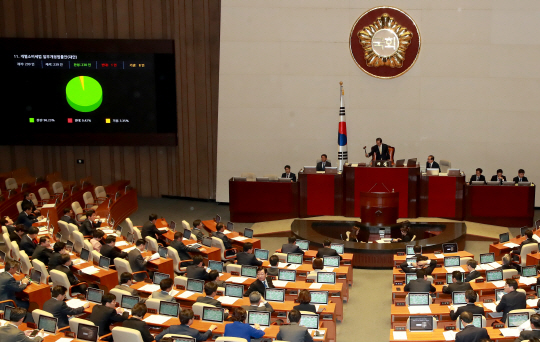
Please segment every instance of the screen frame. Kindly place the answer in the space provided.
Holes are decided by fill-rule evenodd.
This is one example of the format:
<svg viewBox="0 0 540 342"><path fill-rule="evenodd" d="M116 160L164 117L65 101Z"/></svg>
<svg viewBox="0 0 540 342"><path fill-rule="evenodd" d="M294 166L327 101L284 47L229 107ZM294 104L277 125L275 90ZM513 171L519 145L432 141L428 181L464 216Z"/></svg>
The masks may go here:
<svg viewBox="0 0 540 342"><path fill-rule="evenodd" d="M277 302L281 303L285 302L285 289L283 288L269 288L265 289L265 300L267 300L269 302ZM284 299L282 300L267 299L268 295L267 296L268 291L273 292L279 292L283 294L282 298Z"/></svg>
<svg viewBox="0 0 540 342"><path fill-rule="evenodd" d="M257 266L243 265L242 265L241 269L240 276L245 277L252 278L257 278ZM255 269L255 274L254 276L246 275L244 273L244 269Z"/></svg>
<svg viewBox="0 0 540 342"><path fill-rule="evenodd" d="M318 330L320 327L320 316L317 314L301 314L301 317L299 323L298 321L299 326L301 326L305 327L306 326L300 325L301 320L302 322L302 317L312 316L313 317L317 319L317 328L315 328L307 327L309 329L313 329Z"/></svg>
<svg viewBox="0 0 540 342"><path fill-rule="evenodd" d="M409 296L408 306L429 306L430 304L430 296L429 292L411 292L410 291ZM427 296L428 300L428 303L426 304L411 304L410 299L410 295L420 295Z"/></svg>
<svg viewBox="0 0 540 342"><path fill-rule="evenodd" d="M124 304L124 298L137 298L138 304L140 301L140 297L136 296L126 295L122 295L122 298L120 303L120 307L127 309L123 304ZM130 307L129 309L131 309Z"/></svg>
<svg viewBox="0 0 540 342"><path fill-rule="evenodd" d="M329 301L329 296L330 298L329 291L321 290L323 291L310 291L311 297L313 298L312 294L315 293L325 293L326 295L326 301L325 303L321 303L315 302L310 301L310 304L319 305L328 305Z"/></svg>
<svg viewBox="0 0 540 342"><path fill-rule="evenodd" d="M322 284L336 284L337 280L337 276L336 272L317 272L317 275L316 282ZM320 282L319 279L321 275L325 275L323 274L333 274L334 280L333 282Z"/></svg>
<svg viewBox="0 0 540 342"><path fill-rule="evenodd" d="M89 292L91 292L96 291L101 293L101 298L102 298L104 294L104 290L94 288L90 288L90 286L87 290L86 300L90 302L95 303L101 305L101 300L97 302L93 301L89 299Z"/></svg>
<svg viewBox="0 0 540 342"><path fill-rule="evenodd" d="M170 316L168 317L173 317L177 318L179 313L180 313L180 304L176 302L162 301L160 301L159 309L158 311L159 315ZM162 313L162 309L161 311L162 306L166 306L169 305L175 305L177 308L177 314L175 315L173 315Z"/></svg>
<svg viewBox="0 0 540 342"><path fill-rule="evenodd" d="M486 282L488 282L499 281L504 280L504 275L502 271L502 269L497 269L493 270L487 270L486 273ZM495 272L500 272L501 276L501 279L495 280L488 280L488 274L491 274Z"/></svg>
<svg viewBox="0 0 540 342"><path fill-rule="evenodd" d="M225 290L224 295L227 296L235 298L243 298L244 286L240 284L230 284L226 283L224 288ZM239 297L235 296L231 296L227 295L227 288L233 288L231 287L237 288L241 288L241 293Z"/></svg>
<svg viewBox="0 0 540 342"><path fill-rule="evenodd" d="M155 282L157 274L158 275L165 275L168 277L163 277L162 280L168 278L170 278L170 275L166 273L158 272L154 272L152 281L154 281L151 283L158 285L160 284ZM161 283L161 280L160 281Z"/></svg>
<svg viewBox="0 0 540 342"><path fill-rule="evenodd" d="M246 323L250 325L253 325L249 323L251 314L265 314L268 318L268 324L261 324L259 323L260 326L269 327L271 323L271 312L267 311L263 311L252 310L248 311L247 312Z"/></svg>
<svg viewBox="0 0 540 342"><path fill-rule="evenodd" d="M204 306L202 316L200 317L201 321L217 323L223 323L224 321L224 309L222 308L212 307ZM204 319L205 313L207 310L216 311L221 311L221 316L220 314L221 320L212 320Z"/></svg>
<svg viewBox="0 0 540 342"><path fill-rule="evenodd" d="M94 326L81 323L79 323L77 331L76 339L83 341L93 342L97 342L99 338L99 326ZM96 339L94 340L90 340L84 339L80 336L81 328L83 328L86 327L95 330L97 329L96 334Z"/></svg>
<svg viewBox="0 0 540 342"><path fill-rule="evenodd" d="M56 334L56 333L58 329L58 318L54 317L44 316L46 315L40 315L39 317L38 324L38 329L42 329L40 328L40 324L42 319L47 320L54 320L55 322L55 330L53 331L51 331L43 329L45 332L53 334L53 335Z"/></svg>
<svg viewBox="0 0 540 342"><path fill-rule="evenodd" d="M494 253L481 253L479 256L480 264L489 264L487 263L482 263L482 256L485 255L489 255L493 256L494 261L493 261L494 263L495 259Z"/></svg>
<svg viewBox="0 0 540 342"><path fill-rule="evenodd" d="M297 274L296 275L296 270L283 269L279 269L278 272L278 279L279 281L283 281L294 282L296 280ZM284 272L294 272L294 278L295 280L291 280L281 279L283 278L279 276Z"/></svg>
<svg viewBox="0 0 540 342"><path fill-rule="evenodd" d="M188 277L186 284L186 291L189 291L197 293L202 293L204 292L204 288L205 282L204 280L189 278ZM202 283L202 287L200 292L198 291L196 291L189 289L188 290L190 282L191 283Z"/></svg>

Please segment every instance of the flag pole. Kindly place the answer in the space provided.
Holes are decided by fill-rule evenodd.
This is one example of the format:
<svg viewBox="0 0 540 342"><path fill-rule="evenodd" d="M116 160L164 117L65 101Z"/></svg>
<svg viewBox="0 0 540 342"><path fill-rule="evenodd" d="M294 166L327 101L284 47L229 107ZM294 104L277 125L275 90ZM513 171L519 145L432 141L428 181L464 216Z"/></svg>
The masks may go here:
<svg viewBox="0 0 540 342"><path fill-rule="evenodd" d="M344 94L343 83L344 82L340 81L340 107L339 114L338 137L338 171L342 172L345 163L348 163L348 152L347 141L346 118L345 113Z"/></svg>

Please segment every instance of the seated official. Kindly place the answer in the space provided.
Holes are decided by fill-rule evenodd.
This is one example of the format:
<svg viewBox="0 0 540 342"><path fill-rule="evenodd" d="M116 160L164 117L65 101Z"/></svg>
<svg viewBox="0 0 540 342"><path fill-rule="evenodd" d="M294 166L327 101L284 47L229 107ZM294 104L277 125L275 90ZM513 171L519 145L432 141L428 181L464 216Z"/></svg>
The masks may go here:
<svg viewBox="0 0 540 342"><path fill-rule="evenodd" d="M325 171L326 166L327 167L331 167L331 162L327 161L327 156L326 154L322 154L321 157L321 162L318 162L316 166L316 171Z"/></svg>
<svg viewBox="0 0 540 342"><path fill-rule="evenodd" d="M122 323L122 327L136 330L140 331L143 341L144 342L150 342L154 341L154 337L149 332L150 327L143 321L143 319L147 312L147 308L145 304L141 303L137 303L132 307L131 312L131 317L126 320Z"/></svg>
<svg viewBox="0 0 540 342"><path fill-rule="evenodd" d="M472 313L468 312L464 312L460 314L460 318L464 327L461 331L456 334L455 341L458 342L468 342L481 341L482 339L486 339L490 340L489 335L486 329L477 327L472 324L474 317Z"/></svg>
<svg viewBox="0 0 540 342"><path fill-rule="evenodd" d="M469 261L468 259L466 266L469 273L465 278L464 282L469 282L479 277L481 277L481 273L480 272L476 270L477 264L478 264L476 260L470 259Z"/></svg>
<svg viewBox="0 0 540 342"><path fill-rule="evenodd" d="M429 155L427 159L426 165L426 169L438 169L440 173L441 171L440 167L438 163L434 161L434 157L433 155Z"/></svg>
<svg viewBox="0 0 540 342"><path fill-rule="evenodd" d="M375 145L371 147L371 151L369 153L365 152L365 157L367 158L372 156L375 155L375 160L390 160L390 156L389 152L388 145L382 143L382 139L377 137L376 141L376 145Z"/></svg>
<svg viewBox="0 0 540 342"><path fill-rule="evenodd" d="M212 271L208 272L208 281L210 282L214 282L216 283L218 287L224 287L226 283L225 281L217 279L219 278L219 272L216 270L210 270Z"/></svg>
<svg viewBox="0 0 540 342"><path fill-rule="evenodd" d="M22 325L26 317L27 311L25 308L17 307L11 311L10 321L4 325L0 327L0 336L2 336L2 342L39 342L43 341L43 337L37 336L33 338L30 338L26 336L25 332L19 329L19 326Z"/></svg>
<svg viewBox="0 0 540 342"><path fill-rule="evenodd" d="M25 192L23 196L24 196L24 199L22 200L21 207L27 204L31 207L31 212L32 212L31 216L34 218L40 216L40 210L36 208L36 207L33 201L32 202L32 197L30 193L29 192Z"/></svg>
<svg viewBox="0 0 540 342"><path fill-rule="evenodd" d="M26 232L26 228L24 225L20 224L17 224L14 229L13 232L9 232L9 238L11 242L16 242L18 246L20 246L22 237L25 233Z"/></svg>
<svg viewBox="0 0 540 342"><path fill-rule="evenodd" d="M194 253L203 252L207 250L202 247L199 249L192 247L186 246L183 242L183 232L175 232L174 236L174 240L170 243L170 247L174 248L177 252L180 259L183 260L188 260L193 259L188 252ZM187 267L193 263L189 261L181 262L181 267Z"/></svg>
<svg viewBox="0 0 540 342"><path fill-rule="evenodd" d="M264 331L260 329L259 324L255 324L254 327L250 326L249 324L245 323L247 316L246 310L240 307L234 309L234 312L232 316L233 323L225 325L224 335L222 336L229 337L234 337L243 338L249 341L253 338L260 338L264 336Z"/></svg>
<svg viewBox="0 0 540 342"><path fill-rule="evenodd" d="M194 321L194 314L192 309L182 309L179 315L180 325L173 325L163 331L155 337L156 342L160 342L163 337L168 334L179 335L186 335L195 338L197 342L205 341L210 337L212 333L217 327L217 325L211 325L205 333L201 333L196 329L190 327Z"/></svg>
<svg viewBox="0 0 540 342"><path fill-rule="evenodd" d="M512 260L510 254L505 254L502 258L502 264L501 268L504 270L509 269L517 269L515 265L511 262Z"/></svg>
<svg viewBox="0 0 540 342"><path fill-rule="evenodd" d="M538 242L534 239L533 238L533 234L534 234L532 230L528 229L525 233L525 235L527 238L523 241L522 241L516 254L520 254L521 252L522 247L529 244L538 244Z"/></svg>
<svg viewBox="0 0 540 342"><path fill-rule="evenodd" d="M147 266L146 268L147 263L150 259L150 255L144 258L142 256L142 251L144 251L146 247L146 241L143 239L138 239L135 243L136 248L132 250L128 253L128 260L133 273L138 272L147 271ZM134 279L137 281L142 281L146 276L144 273L134 274ZM149 273L150 278L152 278L151 271Z"/></svg>
<svg viewBox="0 0 540 342"><path fill-rule="evenodd" d="M291 165L285 165L284 170L286 171L282 174L281 178L287 178L292 180L292 182L296 182L296 176L295 174L290 172L291 167L289 166ZM329 166L331 165L326 165Z"/></svg>
<svg viewBox="0 0 540 342"><path fill-rule="evenodd" d="M68 254L69 256L69 253L66 248L66 243L59 241L54 244L53 251L49 259L49 263L47 265L50 271L51 270L55 270L57 266L61 265L61 261L63 253L64 254Z"/></svg>
<svg viewBox="0 0 540 342"><path fill-rule="evenodd" d="M462 312L469 312L473 314L480 314L485 317L485 311L483 306L479 306L475 305L477 298L477 293L473 290L468 290L465 292L465 296L467 303L465 306L461 306L456 309L453 304L450 307L450 319L455 320L460 316Z"/></svg>
<svg viewBox="0 0 540 342"><path fill-rule="evenodd" d="M506 279L506 283L504 287L504 291L505 293L502 297L496 308L496 312L503 312L502 322L506 322L507 315L510 311L520 309L526 309L526 294L521 292L516 291L518 288L518 282L514 279Z"/></svg>
<svg viewBox="0 0 540 342"><path fill-rule="evenodd" d="M39 240L39 244L34 251L33 256L32 254L32 259L36 259L41 261L44 265L48 265L51 257L52 257L53 253L53 251L50 244L50 239L46 236L42 236Z"/></svg>
<svg viewBox="0 0 540 342"><path fill-rule="evenodd" d="M448 286L443 286L442 292L447 294L451 294L455 291L463 291L472 290L470 283L464 282L462 282L463 276L462 272L458 271L453 271L452 274L452 284L446 285Z"/></svg>
<svg viewBox="0 0 540 342"><path fill-rule="evenodd" d="M74 308L68 306L65 301L67 289L63 286L57 285L52 288L52 298L46 301L43 306L43 310L52 314L56 318L58 319L58 329L63 328L69 326L69 321L68 316L78 315L83 313L85 308L88 308L90 304L87 302L82 306Z"/></svg>
<svg viewBox="0 0 540 342"><path fill-rule="evenodd" d="M266 277L267 275L267 269L262 267L257 268L257 280L256 280L251 284L243 295L244 297L248 297L252 292L257 291L263 295L264 297L266 288L273 288L275 287L272 282L272 279Z"/></svg>
<svg viewBox="0 0 540 342"><path fill-rule="evenodd" d="M513 180L516 184L520 182L528 182L528 180L526 176L525 178L525 173L524 169L519 169L518 172L518 176L513 178Z"/></svg>
<svg viewBox="0 0 540 342"><path fill-rule="evenodd" d="M278 333L276 337L277 340L285 340L291 342L313 342L311 335L306 327L299 326L299 322L301 317L301 314L299 310L294 309L289 312L288 316L290 324L288 325L281 325Z"/></svg>
<svg viewBox="0 0 540 342"><path fill-rule="evenodd" d="M341 257L337 252L337 251L331 248L330 249L331 243L332 242L328 239L325 239L323 242L323 248L320 248L317 253L316 256L317 258L321 258L324 256L339 256L341 262Z"/></svg>
<svg viewBox="0 0 540 342"><path fill-rule="evenodd" d="M10 235L13 231L14 233L15 227L14 222L8 217L10 216L5 216L0 218L0 227L3 226L5 226L8 231L8 232Z"/></svg>
<svg viewBox="0 0 540 342"><path fill-rule="evenodd" d="M92 308L92 312L87 319L92 322L99 327L99 336L111 333L110 325L117 322L123 322L128 319L129 313L120 307L116 308L116 295L109 293L102 296L102 305L96 305Z"/></svg>
<svg viewBox="0 0 540 342"><path fill-rule="evenodd" d="M39 231L40 230L36 227L30 227L27 234L22 236L21 241L21 243L19 247L20 250L24 250L25 252L28 256L32 256L38 244L38 240L37 239Z"/></svg>
<svg viewBox="0 0 540 342"><path fill-rule="evenodd" d="M29 306L29 302L20 300L16 297L16 293L21 292L27 287L29 280L26 278L24 278L20 281L15 280L14 276L19 266L19 262L11 260L5 262L5 271L0 274L0 301L12 300L16 303L17 307L28 308ZM0 310L4 310L6 303L0 303ZM12 305L11 303L7 303L7 305Z"/></svg>
<svg viewBox="0 0 540 342"><path fill-rule="evenodd" d="M270 268L267 268L267 275L277 277L279 274L279 270L278 266L279 262L279 257L276 255L272 255L269 259Z"/></svg>
<svg viewBox="0 0 540 342"><path fill-rule="evenodd" d="M110 259L111 260L111 264L114 264L114 260L115 258L119 258L124 259L128 257L128 253L124 252L119 249L115 247L116 239L116 237L111 235L112 236L107 236L107 238L105 238L104 243L101 247L100 252L100 254Z"/></svg>
<svg viewBox="0 0 540 342"><path fill-rule="evenodd" d="M292 308L295 310L302 311L306 311L310 312L317 313L316 305L310 304L311 300L311 296L310 291L304 289L299 292L298 297L298 303L300 303Z"/></svg>
<svg viewBox="0 0 540 342"><path fill-rule="evenodd" d="M17 219L16 224L22 224L27 228L31 228L33 223L38 222L38 219L33 216L32 213L32 208L30 205L26 204L22 206L22 210Z"/></svg>
<svg viewBox="0 0 540 342"><path fill-rule="evenodd" d="M61 258L61 264L55 268L56 270L65 273L70 283L70 285L74 286L71 291L76 293L77 292L82 294L86 294L88 286L85 284L76 285L80 283L79 279L74 275L70 268L72 262L69 254L63 254Z"/></svg>
<svg viewBox="0 0 540 342"><path fill-rule="evenodd" d="M263 262L261 260L257 259L253 253L253 244L249 242L248 242L244 244L243 248L243 252L238 253L237 256L236 260L238 265L257 266L262 266Z"/></svg>
<svg viewBox="0 0 540 342"><path fill-rule="evenodd" d="M283 244L281 249L281 253L293 253L300 254L304 255L304 251L298 246L296 244L296 237L293 236L288 238L288 242L287 244Z"/></svg>
<svg viewBox="0 0 540 342"><path fill-rule="evenodd" d="M96 230L93 234L93 237L90 241L91 244L94 250L95 250L98 252L100 252L102 247L102 241L104 238L105 234L104 232L100 230Z"/></svg>
<svg viewBox="0 0 540 342"><path fill-rule="evenodd" d="M176 302L174 298L174 297L169 294L172 291L174 283L173 279L169 278L166 278L161 280L160 285L160 290L156 291L151 294L151 298L159 300L164 301Z"/></svg>
<svg viewBox="0 0 540 342"><path fill-rule="evenodd" d="M491 179L491 181L499 181L501 184L504 181L506 181L506 177L503 175L503 171L502 169L498 169L496 175L493 175Z"/></svg>
<svg viewBox="0 0 540 342"><path fill-rule="evenodd" d="M201 296L197 298L196 303L201 303L206 304L214 306L212 307L222 308L222 303L215 299L216 295L217 297L217 293L218 285L214 282L207 282L204 287L205 296ZM224 309L224 319L228 318L229 313L229 309Z"/></svg>
<svg viewBox="0 0 540 342"><path fill-rule="evenodd" d="M186 273L186 277L189 278L194 279L207 280L208 278L208 274L205 268L203 263L204 259L201 255L197 255L193 256L193 264L188 266L187 265Z"/></svg>
<svg viewBox="0 0 540 342"><path fill-rule="evenodd" d="M80 228L81 224L79 221L78 221L74 219L75 215L73 209L69 207L65 207L63 211L64 215L58 220L61 220L69 224L73 224Z"/></svg>
<svg viewBox="0 0 540 342"><path fill-rule="evenodd" d="M236 254L235 250L231 250L233 247L228 237L224 234L225 226L222 222L220 222L216 224L216 231L213 235L213 236L222 240L225 250L226 248L225 255L226 256L231 256Z"/></svg>
<svg viewBox="0 0 540 342"><path fill-rule="evenodd" d="M411 242L413 239L415 235L410 231L410 225L409 221L405 221L401 224L404 225L400 228L401 236L400 238L393 239L392 242Z"/></svg>
<svg viewBox="0 0 540 342"><path fill-rule="evenodd" d="M141 233L143 239L146 239L147 236L154 238L157 242L162 244L164 246L168 245L167 244L165 240L166 240L163 236L164 232L161 231L155 226L158 216L157 214L150 214L149 217L149 221L148 221L144 224L142 228Z"/></svg>
<svg viewBox="0 0 540 342"><path fill-rule="evenodd" d="M411 263L406 261L401 264L400 267L404 273L415 273L417 269L423 269L427 275L431 275L434 269L436 268L437 264L436 260L431 260L426 256L420 255L416 257L416 262Z"/></svg>
<svg viewBox="0 0 540 342"><path fill-rule="evenodd" d="M131 273L127 272L123 272L120 276L120 284L115 286L114 288L120 290L129 292L131 295L135 296L139 296L139 292L135 289L131 288L131 286L133 283L133 276Z"/></svg>
<svg viewBox="0 0 540 342"><path fill-rule="evenodd" d="M514 342L518 342L526 340L533 341L533 339L540 339L540 315L536 314L532 314L530 317L530 321L531 329L533 330L525 330L521 331L519 337L514 340Z"/></svg>
<svg viewBox="0 0 540 342"><path fill-rule="evenodd" d="M259 292L255 291L253 291L250 295L249 297L250 305L242 305L241 307L245 309L247 311L264 311L273 312L274 310L270 304L265 300ZM263 306L259 306L262 302Z"/></svg>
<svg viewBox="0 0 540 342"><path fill-rule="evenodd" d="M198 219L193 222L193 226L194 227L190 228L193 234L197 237L197 241L202 241L202 240L204 237L203 230L204 228L201 220L199 219Z"/></svg>
<svg viewBox="0 0 540 342"><path fill-rule="evenodd" d="M79 230L83 235L84 236L93 236L94 230L95 232L97 228L101 226L101 222L99 221L96 222L100 217L96 214L94 210L89 210L86 214L86 219L84 220L79 228Z"/></svg>
<svg viewBox="0 0 540 342"><path fill-rule="evenodd" d="M471 183L474 181L486 181L485 176L482 175L483 170L481 168L477 168L476 170L476 174L471 176L469 183L473 184Z"/></svg>
<svg viewBox="0 0 540 342"><path fill-rule="evenodd" d="M436 292L436 289L428 279L427 281L427 276L425 270L421 269L416 270L417 279L412 280L407 284L405 285L404 290L406 292Z"/></svg>
<svg viewBox="0 0 540 342"><path fill-rule="evenodd" d="M317 273L323 271L324 267L324 263L322 258L314 258L312 262L312 266L313 270L309 272L308 276L311 275L317 276L316 275Z"/></svg>

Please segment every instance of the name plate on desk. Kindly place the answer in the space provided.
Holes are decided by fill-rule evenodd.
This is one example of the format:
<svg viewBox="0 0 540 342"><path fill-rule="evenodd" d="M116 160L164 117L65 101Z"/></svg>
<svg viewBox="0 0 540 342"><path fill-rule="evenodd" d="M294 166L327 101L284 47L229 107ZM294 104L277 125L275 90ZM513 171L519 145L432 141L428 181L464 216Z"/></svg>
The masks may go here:
<svg viewBox="0 0 540 342"><path fill-rule="evenodd" d="M403 282L396 282L398 281L394 282L394 285L397 286L403 285Z"/></svg>
<svg viewBox="0 0 540 342"><path fill-rule="evenodd" d="M476 278L475 283L484 283L485 281L485 279L477 279Z"/></svg>
<svg viewBox="0 0 540 342"><path fill-rule="evenodd" d="M397 255L400 256L405 256L405 252L397 252Z"/></svg>
<svg viewBox="0 0 540 342"><path fill-rule="evenodd" d="M487 303L492 303L493 301L493 299L487 298L482 302Z"/></svg>
<svg viewBox="0 0 540 342"><path fill-rule="evenodd" d="M391 161L389 160L375 160L371 162L371 166L374 167L391 167L392 165Z"/></svg>
<svg viewBox="0 0 540 342"><path fill-rule="evenodd" d="M403 301L399 302L397 300L395 303L396 306L404 306L407 304Z"/></svg>
<svg viewBox="0 0 540 342"><path fill-rule="evenodd" d="M452 325L448 325L444 327L444 330L447 331L452 330L456 330L456 327Z"/></svg>
<svg viewBox="0 0 540 342"><path fill-rule="evenodd" d="M406 329L406 327L404 326L395 326L394 329L396 331L405 331Z"/></svg>
<svg viewBox="0 0 540 342"><path fill-rule="evenodd" d="M444 281L435 281L435 285L444 285Z"/></svg>
<svg viewBox="0 0 540 342"><path fill-rule="evenodd" d="M441 300L440 305L450 305L450 301L442 301Z"/></svg>

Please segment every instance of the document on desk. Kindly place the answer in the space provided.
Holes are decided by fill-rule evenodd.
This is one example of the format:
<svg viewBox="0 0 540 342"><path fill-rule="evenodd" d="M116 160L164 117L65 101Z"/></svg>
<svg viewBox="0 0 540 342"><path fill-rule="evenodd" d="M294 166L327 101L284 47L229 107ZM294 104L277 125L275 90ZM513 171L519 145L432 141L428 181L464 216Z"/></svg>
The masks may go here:
<svg viewBox="0 0 540 342"><path fill-rule="evenodd" d="M464 272L465 272L463 268L461 266L458 266L454 267L445 267L446 271L446 273L451 273L455 271Z"/></svg>
<svg viewBox="0 0 540 342"><path fill-rule="evenodd" d="M510 248L512 248L519 247L520 245L515 243L509 242L507 244L506 242L503 246Z"/></svg>
<svg viewBox="0 0 540 342"><path fill-rule="evenodd" d="M491 265L487 264L480 264L482 265L477 265L477 269L486 270L491 270L494 268Z"/></svg>
<svg viewBox="0 0 540 342"><path fill-rule="evenodd" d="M159 324L161 325L168 321L168 320L172 318L173 317L161 315L152 315L142 320L148 323Z"/></svg>
<svg viewBox="0 0 540 342"><path fill-rule="evenodd" d="M431 310L429 305L424 305L420 306L410 306L408 307L410 314L426 314L431 313Z"/></svg>
<svg viewBox="0 0 540 342"><path fill-rule="evenodd" d="M151 256L149 260L152 261L160 258L160 257L159 253L155 253L152 255Z"/></svg>
<svg viewBox="0 0 540 342"><path fill-rule="evenodd" d="M250 239L249 238L241 236L237 236L237 237L232 238L232 240L238 241L242 241Z"/></svg>
<svg viewBox="0 0 540 342"><path fill-rule="evenodd" d="M89 302L77 299L72 299L67 301L66 300L66 305L71 308L77 308L81 307L87 303Z"/></svg>
<svg viewBox="0 0 540 342"><path fill-rule="evenodd" d="M287 285L288 281L277 280L273 280L273 282L272 282L275 287L285 287Z"/></svg>
<svg viewBox="0 0 540 342"><path fill-rule="evenodd" d="M87 262L81 259L76 259L72 261L72 265L76 265Z"/></svg>
<svg viewBox="0 0 540 342"><path fill-rule="evenodd" d="M147 284L138 289L140 290L138 291L150 292L154 292L160 290L160 286L155 284Z"/></svg>
<svg viewBox="0 0 540 342"><path fill-rule="evenodd" d="M235 283L241 284L245 282L248 278L246 277L234 277L234 276L229 278L226 280ZM275 284L275 280L273 283Z"/></svg>
<svg viewBox="0 0 540 342"><path fill-rule="evenodd" d="M498 268L500 268L502 265L496 262L492 262L487 265L489 265L495 269Z"/></svg>
<svg viewBox="0 0 540 342"><path fill-rule="evenodd" d="M178 298L182 298L186 299L190 297L192 295L196 293L192 291L185 291L180 295L179 294Z"/></svg>
<svg viewBox="0 0 540 342"><path fill-rule="evenodd" d="M100 269L93 266L91 266L81 269L81 272L91 275L99 272L100 270Z"/></svg>
<svg viewBox="0 0 540 342"><path fill-rule="evenodd" d="M56 203L52 203L50 204L45 204L41 207L44 208L54 208L56 205Z"/></svg>
<svg viewBox="0 0 540 342"><path fill-rule="evenodd" d="M537 283L537 278L535 277L523 277L522 275L519 279L519 283L522 283L528 285L532 285Z"/></svg>
<svg viewBox="0 0 540 342"><path fill-rule="evenodd" d="M169 228L167 227L161 227L163 228L158 228L158 230L162 231L166 231L165 232L169 230Z"/></svg>
<svg viewBox="0 0 540 342"><path fill-rule="evenodd" d="M518 329L512 328L503 328L499 330L504 337L517 337L520 335L520 331Z"/></svg>
<svg viewBox="0 0 540 342"><path fill-rule="evenodd" d="M493 312L496 312L496 304L494 303L483 303L483 306L487 309Z"/></svg>
<svg viewBox="0 0 540 342"><path fill-rule="evenodd" d="M336 268L332 267L324 267L323 270L325 272L334 272L334 269Z"/></svg>
<svg viewBox="0 0 540 342"><path fill-rule="evenodd" d="M277 267L280 268L285 268L287 264L288 263L279 262L278 263Z"/></svg>
<svg viewBox="0 0 540 342"><path fill-rule="evenodd" d="M228 296L221 296L216 299L223 304L230 305L232 305L240 298Z"/></svg>
<svg viewBox="0 0 540 342"><path fill-rule="evenodd" d="M536 307L539 300L540 299L537 298L533 299L528 299L526 300L526 304L531 307Z"/></svg>
<svg viewBox="0 0 540 342"><path fill-rule="evenodd" d="M173 297L177 295L179 292L178 290L171 290L169 293L169 295L173 296Z"/></svg>
<svg viewBox="0 0 540 342"><path fill-rule="evenodd" d="M321 288L323 284L321 283L313 283L308 287L311 289L319 289ZM275 284L275 281L274 282Z"/></svg>
<svg viewBox="0 0 540 342"><path fill-rule="evenodd" d="M291 264L291 265L286 268L289 269L296 269L302 265L296 264Z"/></svg>
<svg viewBox="0 0 540 342"><path fill-rule="evenodd" d="M129 244L127 241L120 241L115 243L115 247L118 247L130 245Z"/></svg>
<svg viewBox="0 0 540 342"><path fill-rule="evenodd" d="M455 340L456 334L456 332L454 331L444 331L443 333L443 337L444 335L446 341L450 341Z"/></svg>
<svg viewBox="0 0 540 342"><path fill-rule="evenodd" d="M440 259L444 259L444 254L434 254L435 258Z"/></svg>
<svg viewBox="0 0 540 342"><path fill-rule="evenodd" d="M499 281L495 281L491 282L494 286L498 288L503 287L505 286L506 282L505 280L501 280Z"/></svg>
<svg viewBox="0 0 540 342"><path fill-rule="evenodd" d="M64 337L59 339L55 342L70 342L74 339L72 338L68 338Z"/></svg>
<svg viewBox="0 0 540 342"><path fill-rule="evenodd" d="M396 340L408 340L406 331L393 331L393 339Z"/></svg>
<svg viewBox="0 0 540 342"><path fill-rule="evenodd" d="M232 232L226 229L224 230L224 234L229 234Z"/></svg>
<svg viewBox="0 0 540 342"><path fill-rule="evenodd" d="M122 250L122 252L124 252L129 253L130 251L135 249L137 247L133 246Z"/></svg>

